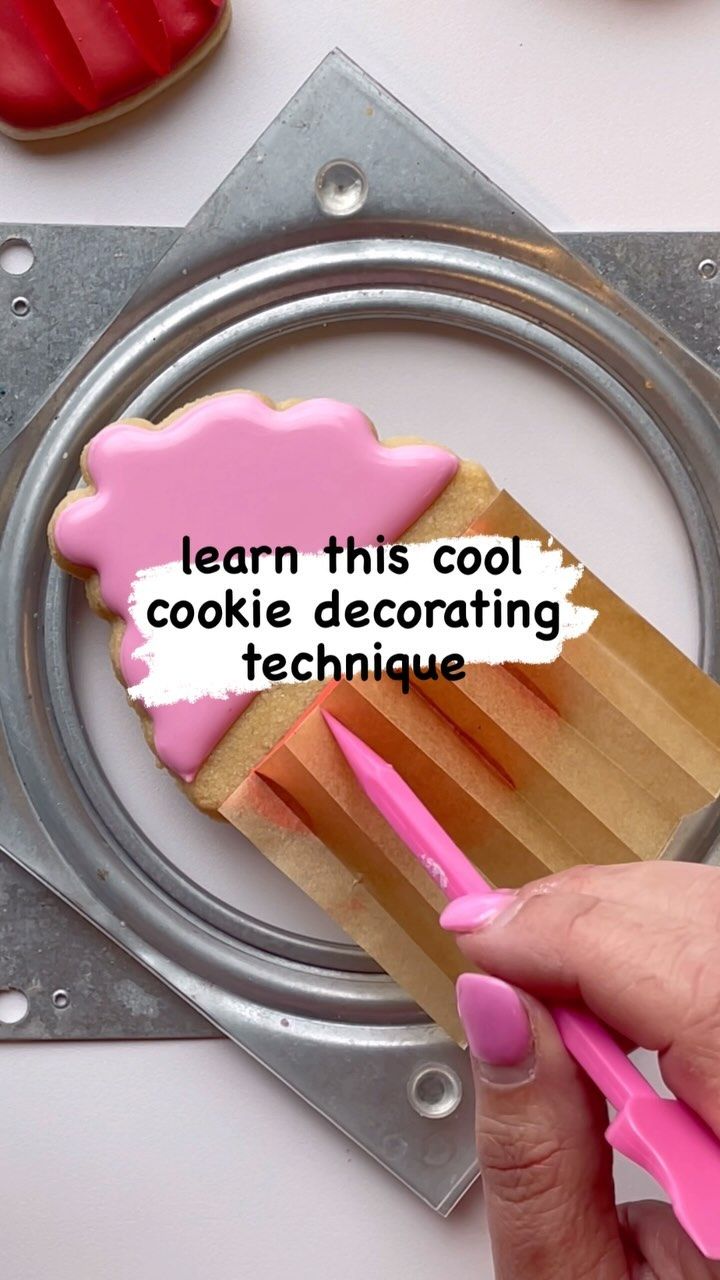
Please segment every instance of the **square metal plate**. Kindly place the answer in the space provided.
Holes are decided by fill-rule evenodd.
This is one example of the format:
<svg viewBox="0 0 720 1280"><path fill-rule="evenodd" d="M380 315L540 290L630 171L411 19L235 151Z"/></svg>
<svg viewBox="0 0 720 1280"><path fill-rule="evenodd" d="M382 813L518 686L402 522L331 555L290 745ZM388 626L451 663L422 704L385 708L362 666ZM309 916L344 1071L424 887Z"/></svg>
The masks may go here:
<svg viewBox="0 0 720 1280"><path fill-rule="evenodd" d="M286 332L335 319L410 316L500 335L561 368L606 402L643 444L672 486L695 552L704 617L704 664L716 675L720 552L712 518L720 490L715 444L720 400L718 322L720 234L552 235L338 52L324 62L186 229L28 226L0 226L0 242L17 237L32 245L36 262L23 278L0 273L0 447L2 454L0 607L6 628L0 662L2 724L0 840L9 857L0 860L0 986L18 986L30 999L29 1017L15 1028L0 1025L0 1039L29 1039L228 1035L287 1082L438 1211L448 1213L475 1176L470 1076L466 1056L351 948L314 949L305 941L203 900L148 842L116 800L84 736L68 670L66 636L67 585L48 562L43 529L56 501L72 484L80 444L113 415L154 416L185 385L228 355ZM432 1095L445 1091L446 1109L426 1106L429 1075ZM714 828L708 832L703 852L713 857Z"/></svg>

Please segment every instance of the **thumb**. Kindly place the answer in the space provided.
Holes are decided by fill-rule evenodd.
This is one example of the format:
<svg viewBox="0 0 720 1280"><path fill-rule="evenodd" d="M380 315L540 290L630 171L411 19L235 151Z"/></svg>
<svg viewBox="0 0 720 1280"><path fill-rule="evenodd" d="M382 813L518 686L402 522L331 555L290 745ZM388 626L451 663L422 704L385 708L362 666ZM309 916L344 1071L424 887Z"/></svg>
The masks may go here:
<svg viewBox="0 0 720 1280"><path fill-rule="evenodd" d="M497 1280L576 1280L583 1275L598 1280L626 1280L628 1274L620 1228L614 1202L611 1152L603 1137L607 1121L604 1104L568 1056L547 1011L497 978L468 972L457 981L458 1006L472 1054L476 1088L477 1138Z"/></svg>

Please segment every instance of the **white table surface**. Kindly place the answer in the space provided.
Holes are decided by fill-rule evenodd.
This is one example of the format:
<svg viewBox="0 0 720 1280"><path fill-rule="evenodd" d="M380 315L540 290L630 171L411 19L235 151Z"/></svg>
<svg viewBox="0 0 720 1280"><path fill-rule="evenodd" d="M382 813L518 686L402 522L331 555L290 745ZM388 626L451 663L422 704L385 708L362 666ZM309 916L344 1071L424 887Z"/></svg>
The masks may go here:
<svg viewBox="0 0 720 1280"><path fill-rule="evenodd" d="M711 229L720 227L720 170L714 158L720 99L717 71L720 13L715 0L294 0L237 1L235 27L220 54L191 80L130 117L87 135L26 147L0 139L0 220L181 224L194 212L327 51L337 44L551 227L562 229ZM198 1043L6 1045L0 1049L0 1263L5 1280L194 1280L198 1277L306 1280L326 1272L348 1280L493 1274L478 1189L444 1222L229 1043ZM245 359L210 386L250 385L276 397L330 394L362 404L385 434L443 434L449 444L475 453L494 475L626 598L692 654L698 633L689 552L671 501L646 461L598 407L548 370L500 347L399 329L387 336L338 334L300 339ZM229 898L282 923L334 934L319 912L235 840L190 810L169 779L154 769L107 664L103 626L81 613L75 654L85 682L91 732L126 801L198 877ZM620 1194L647 1194L648 1184L623 1167Z"/></svg>

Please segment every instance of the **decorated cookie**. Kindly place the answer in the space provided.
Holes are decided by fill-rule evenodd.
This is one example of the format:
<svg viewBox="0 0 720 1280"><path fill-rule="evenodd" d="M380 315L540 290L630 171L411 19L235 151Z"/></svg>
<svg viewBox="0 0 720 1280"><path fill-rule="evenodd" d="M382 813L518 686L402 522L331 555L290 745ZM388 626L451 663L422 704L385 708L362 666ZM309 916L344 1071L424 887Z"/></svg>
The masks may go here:
<svg viewBox="0 0 720 1280"><path fill-rule="evenodd" d="M202 59L222 38L230 22L230 0L14 0L0 5L0 129L18 138L35 138L76 131L127 110L163 89Z"/></svg>
<svg viewBox="0 0 720 1280"><path fill-rule="evenodd" d="M49 532L53 554L63 567L86 580L91 607L112 621L112 652L117 674L127 688L141 682L146 666L137 653L141 640L130 612L131 589L139 571L178 560L183 537L195 546L212 545L217 548L294 545L299 551L319 552L332 535L344 541L351 535L359 546L373 542L381 530L385 539L452 536L463 532L492 489L484 470L462 462L446 449L413 441L379 442L371 423L358 409L326 398L276 405L250 392L232 392L203 399L177 412L156 427L146 421L118 422L107 427L88 444L81 461L86 486L70 493L54 515ZM185 783L193 800L203 808L217 809L255 763L291 725L317 693L317 685L282 686L255 696L245 694L146 708L138 704L149 741L161 761Z"/></svg>
<svg viewBox="0 0 720 1280"><path fill-rule="evenodd" d="M229 575L249 570L258 582L279 551L326 552L333 538L372 563L404 544L479 535L530 543L543 555L555 540L505 492L497 492L484 471L440 447L413 440L380 441L361 411L328 398L276 404L239 390L199 400L159 424L119 421L90 440L81 463L86 484L67 495L50 522L51 551L62 566L85 580L91 606L110 620L115 671L130 691L154 751L199 807L228 821L329 913L433 1019L460 1040L454 987L463 958L438 924L439 891L359 788L324 718L327 711L392 764L491 884L512 888L587 861L609 863L661 857L680 838L686 819L720 795L720 689L587 571L574 584L577 605L596 614L594 624L550 662L468 663L461 680L426 678L430 663L404 687L388 676L276 684L259 692L208 696L234 686L205 679L221 667L220 649L241 664L249 633L228 631L229 644L163 648L143 641L143 627L154 608L217 606L226 586L207 598L205 574L223 566ZM294 585L313 599L314 556L306 555ZM293 611L280 659L305 635L299 609ZM149 672L173 695L139 702ZM347 608L366 605L372 584L365 575ZM251 577L239 588L244 608L256 589ZM196 690L197 701L177 701L176 688ZM178 669L201 680L173 684ZM135 608L149 582L148 604Z"/></svg>

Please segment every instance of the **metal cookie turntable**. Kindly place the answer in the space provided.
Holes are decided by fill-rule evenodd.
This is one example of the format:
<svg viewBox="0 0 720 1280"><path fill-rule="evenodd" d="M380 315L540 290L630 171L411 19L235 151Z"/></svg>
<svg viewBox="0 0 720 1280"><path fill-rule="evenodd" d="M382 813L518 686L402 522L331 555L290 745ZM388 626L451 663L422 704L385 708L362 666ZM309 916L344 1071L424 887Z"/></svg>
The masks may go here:
<svg viewBox="0 0 720 1280"><path fill-rule="evenodd" d="M68 581L48 560L45 531L52 509L75 480L79 450L92 434L116 416L160 417L173 397L230 356L286 334L337 321L414 319L492 336L547 361L604 403L642 446L672 491L692 546L700 598L703 666L720 675L720 389L717 335L720 235L629 234L553 236L338 52L328 57L185 229L2 226L0 244L16 238L31 244L36 261L22 283L0 272L0 447L2 454L0 577L1 842L0 877L0 987L19 987L29 998L28 1017L14 1027L0 1025L0 1039L26 1039L227 1035L266 1065L441 1213L448 1213L475 1176L471 1082L465 1056L355 947L299 935L254 918L208 892L161 854L125 809L96 758L81 719L68 658ZM700 854L713 859L718 814L705 829Z"/></svg>

